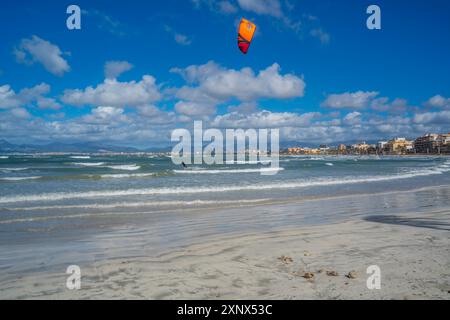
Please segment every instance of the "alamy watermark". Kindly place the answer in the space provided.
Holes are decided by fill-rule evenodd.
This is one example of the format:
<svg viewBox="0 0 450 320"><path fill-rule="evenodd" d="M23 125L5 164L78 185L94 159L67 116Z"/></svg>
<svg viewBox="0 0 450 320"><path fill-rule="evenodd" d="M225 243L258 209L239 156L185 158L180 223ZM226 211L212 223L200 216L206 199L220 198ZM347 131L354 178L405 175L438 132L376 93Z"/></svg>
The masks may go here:
<svg viewBox="0 0 450 320"><path fill-rule="evenodd" d="M375 265L372 265L367 268L366 273L371 276L369 276L366 281L366 285L369 290L375 290L373 289L380 290L381 288L381 270L379 266Z"/></svg>
<svg viewBox="0 0 450 320"><path fill-rule="evenodd" d="M263 165L260 171L261 175L275 175L281 170L279 166L279 129L228 129L222 130L211 128L203 130L203 121L194 121L193 136L189 130L185 129L177 129L172 132L171 139L172 142L179 142L172 148L172 160L175 165L200 165L204 164L209 165L220 164L253 164L257 163Z"/></svg>
<svg viewBox="0 0 450 320"><path fill-rule="evenodd" d="M66 272L69 275L66 280L66 288L69 290L80 290L81 288L81 268L77 265L71 265L67 267Z"/></svg>

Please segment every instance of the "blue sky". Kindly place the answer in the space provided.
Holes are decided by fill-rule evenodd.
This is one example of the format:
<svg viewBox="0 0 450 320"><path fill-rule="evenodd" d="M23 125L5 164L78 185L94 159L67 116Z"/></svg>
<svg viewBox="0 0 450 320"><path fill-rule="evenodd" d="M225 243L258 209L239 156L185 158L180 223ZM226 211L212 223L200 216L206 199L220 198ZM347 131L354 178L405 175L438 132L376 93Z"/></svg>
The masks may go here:
<svg viewBox="0 0 450 320"><path fill-rule="evenodd" d="M98 141L142 147L168 144L171 130L178 127L190 127L195 119L204 119L205 126L258 128L263 127L280 128L283 141L296 142L333 143L362 140L373 140L402 136L412 137L429 132L449 131L450 117L450 2L444 0L424 1L370 1L354 0L338 1L250 0L80 1L7 1L2 2L0 14L0 138L19 143ZM237 48L236 26L242 16L251 20L259 27L248 55L241 54ZM66 7L76 3L82 10L82 30L66 29ZM366 29L366 9L371 3L381 7L382 30Z"/></svg>

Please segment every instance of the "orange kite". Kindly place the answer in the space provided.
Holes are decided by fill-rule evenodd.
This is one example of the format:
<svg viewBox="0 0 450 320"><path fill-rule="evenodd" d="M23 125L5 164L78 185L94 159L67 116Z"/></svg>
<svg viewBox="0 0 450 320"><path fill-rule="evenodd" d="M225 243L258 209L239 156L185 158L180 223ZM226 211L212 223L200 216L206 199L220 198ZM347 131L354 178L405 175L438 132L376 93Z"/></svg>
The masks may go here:
<svg viewBox="0 0 450 320"><path fill-rule="evenodd" d="M238 34L238 46L241 51L243 54L247 54L248 51L255 32L256 30L256 25L249 21L243 18L240 23Z"/></svg>

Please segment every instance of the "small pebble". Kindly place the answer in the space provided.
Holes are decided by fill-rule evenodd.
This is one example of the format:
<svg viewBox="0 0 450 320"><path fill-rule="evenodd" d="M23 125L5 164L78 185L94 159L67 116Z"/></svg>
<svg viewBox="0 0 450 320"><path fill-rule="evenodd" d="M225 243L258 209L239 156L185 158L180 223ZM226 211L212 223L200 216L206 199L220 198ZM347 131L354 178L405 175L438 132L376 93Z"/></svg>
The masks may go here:
<svg viewBox="0 0 450 320"><path fill-rule="evenodd" d="M314 277L314 273L310 272L305 272L303 275L304 278L307 279L312 279Z"/></svg>

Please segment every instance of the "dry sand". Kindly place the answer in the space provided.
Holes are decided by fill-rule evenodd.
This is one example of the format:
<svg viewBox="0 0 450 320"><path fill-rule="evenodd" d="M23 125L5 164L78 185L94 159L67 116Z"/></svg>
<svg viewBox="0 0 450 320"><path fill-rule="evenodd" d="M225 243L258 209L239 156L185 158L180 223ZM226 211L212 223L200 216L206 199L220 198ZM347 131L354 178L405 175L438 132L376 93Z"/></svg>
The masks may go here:
<svg viewBox="0 0 450 320"><path fill-rule="evenodd" d="M235 236L213 240L156 256L102 261L92 265L82 266L82 288L76 292L65 289L66 273L52 274L44 272L3 283L0 293L1 298L52 299L278 299L450 299L450 211L444 210L425 214L366 219L329 225L306 227L276 232ZM378 265L381 269L381 290L369 290L366 285L367 276L366 270L369 265ZM356 278L352 279L344 276L352 271ZM305 273L311 273L312 278L306 280Z"/></svg>

